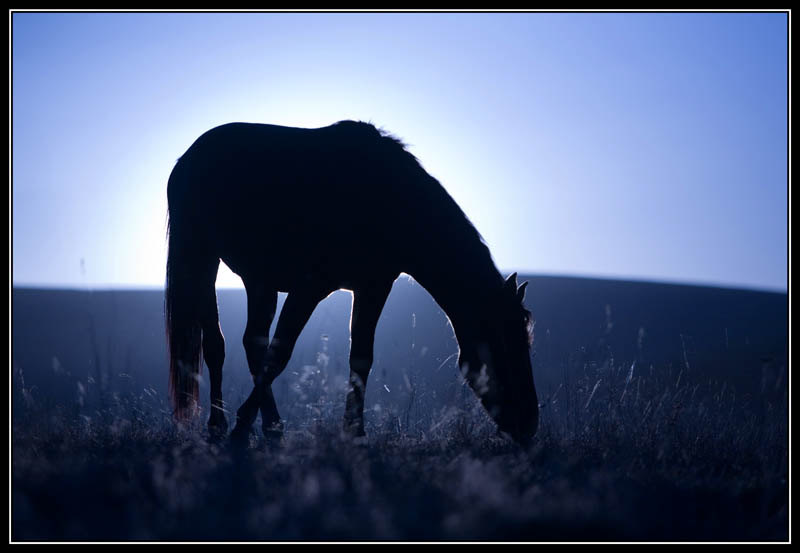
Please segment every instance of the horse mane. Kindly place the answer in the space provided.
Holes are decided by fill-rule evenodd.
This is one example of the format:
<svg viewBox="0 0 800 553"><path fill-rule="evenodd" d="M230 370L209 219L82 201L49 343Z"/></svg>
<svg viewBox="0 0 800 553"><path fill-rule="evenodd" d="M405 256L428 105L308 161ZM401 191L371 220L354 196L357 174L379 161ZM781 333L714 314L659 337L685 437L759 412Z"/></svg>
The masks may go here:
<svg viewBox="0 0 800 553"><path fill-rule="evenodd" d="M455 220L463 220L465 224L465 230L481 247L481 254L486 256L491 262L491 254L485 240L472 222L440 182L426 171L417 157L408 150L408 144L398 137L381 127L377 127L371 122L344 120L331 125L341 130L376 140L381 144L387 146L389 150L399 154L398 158L404 160L406 168L422 177L421 181L427 186L427 192L435 196L437 206L444 206L446 212L441 215L449 216Z"/></svg>
<svg viewBox="0 0 800 553"><path fill-rule="evenodd" d="M501 284L503 279L495 265L486 241L457 203L437 179L426 171L417 157L409 151L406 142L382 128L377 127L370 122L345 120L332 125L355 140L362 140L364 144L373 144L378 146L380 150L377 155L390 155L393 161L400 160L404 170L420 178L410 180L420 184L420 192L431 200L427 205L436 205L440 211L436 215L448 221L458 222L458 228L467 240L460 244L472 244L472 247L467 250L476 262L473 267L484 267L482 279L488 284L494 283ZM528 347L532 347L534 321L531 311L520 301L519 307Z"/></svg>

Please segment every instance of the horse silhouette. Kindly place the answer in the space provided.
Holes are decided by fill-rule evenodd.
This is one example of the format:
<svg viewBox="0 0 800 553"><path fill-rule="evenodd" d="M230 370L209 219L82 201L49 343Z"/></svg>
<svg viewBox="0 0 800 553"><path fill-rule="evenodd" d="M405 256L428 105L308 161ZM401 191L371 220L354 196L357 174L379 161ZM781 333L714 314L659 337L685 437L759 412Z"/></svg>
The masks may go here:
<svg viewBox="0 0 800 553"><path fill-rule="evenodd" d="M286 367L299 334L319 302L338 288L353 291L349 385L342 429L351 436L364 436L364 394L372 362L375 327L395 279L404 271L424 287L449 317L459 346L459 365L462 373L500 430L525 443L535 434L538 424L538 406L530 358L531 314L523 305L526 282L518 286L515 273L503 279L479 233L438 181L427 173L401 141L365 122L342 121L323 128L311 129L234 122L211 129L199 137L177 162L168 180L168 250L165 309L170 362L170 395L179 421L196 414L201 356L209 367L211 408L208 424L211 435L222 436L227 432L221 389L225 344L219 324L215 282L220 260L241 277L247 293L247 325L242 339L255 388L238 411L231 438L246 436L260 411L265 435L281 435L282 427L270 384ZM280 290L288 293L271 342L268 336Z"/></svg>

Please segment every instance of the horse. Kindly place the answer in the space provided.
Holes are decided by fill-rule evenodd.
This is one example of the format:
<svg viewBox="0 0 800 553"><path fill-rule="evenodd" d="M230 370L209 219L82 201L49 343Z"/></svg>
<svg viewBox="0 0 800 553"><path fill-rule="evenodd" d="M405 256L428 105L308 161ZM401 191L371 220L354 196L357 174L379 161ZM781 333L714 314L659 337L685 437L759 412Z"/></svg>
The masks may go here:
<svg viewBox="0 0 800 553"><path fill-rule="evenodd" d="M459 370L499 429L520 443L528 442L537 431L539 412L531 365L532 317L523 302L527 281L518 285L516 272L504 279L494 264L487 244L454 200L399 139L367 122L344 121L314 129L251 123L228 123L203 133L176 162L168 181L168 251L165 298L170 394L176 420L185 421L198 413L198 382L204 358L209 370L211 408L208 424L209 434L224 437L228 429L222 394L222 371L226 344L219 323L215 283L220 260L242 279L247 294L247 320L243 341L254 390L238 410L231 438L248 435L260 409L265 436L281 436L283 429L271 386L287 365L300 332L321 300L340 288L352 291L349 379L342 429L347 436L365 437L363 416L365 390L373 359L373 343L378 320L396 277L405 272L423 286L448 316L459 347ZM271 342L268 336L280 291L288 293Z"/></svg>

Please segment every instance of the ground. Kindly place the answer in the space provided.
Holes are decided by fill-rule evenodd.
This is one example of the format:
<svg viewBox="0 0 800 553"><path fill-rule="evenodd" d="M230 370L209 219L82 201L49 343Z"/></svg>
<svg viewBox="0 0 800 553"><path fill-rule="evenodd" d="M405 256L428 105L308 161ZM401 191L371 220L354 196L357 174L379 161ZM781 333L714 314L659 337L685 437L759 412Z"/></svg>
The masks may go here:
<svg viewBox="0 0 800 553"><path fill-rule="evenodd" d="M19 391L12 431L12 540L294 540L711 541L788 540L787 394L781 373L754 397L737 395L727 385L695 378L675 369L640 371L607 365L541 399L541 426L533 443L526 450L502 437L465 387L462 406L448 406L409 425L407 413L373 412L368 418L367 439L357 444L339 435L338 405L316 405L305 420L286 420L287 430L281 443L266 443L257 433L244 451L208 441L201 419L185 428L176 428L162 399L151 394L109 396L91 414L82 406L46 405L23 388Z"/></svg>

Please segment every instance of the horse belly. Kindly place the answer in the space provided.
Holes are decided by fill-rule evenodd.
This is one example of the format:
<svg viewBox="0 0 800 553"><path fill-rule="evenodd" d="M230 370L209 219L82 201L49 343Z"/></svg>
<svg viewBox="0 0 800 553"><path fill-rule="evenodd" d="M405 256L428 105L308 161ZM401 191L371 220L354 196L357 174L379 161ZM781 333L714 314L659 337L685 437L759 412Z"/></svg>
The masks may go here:
<svg viewBox="0 0 800 553"><path fill-rule="evenodd" d="M244 279L255 278L268 281L281 291L310 287L321 287L333 290L340 288L354 289L394 270L395 261L386 245L376 244L365 231L360 238L344 225L291 224L282 225L266 224L240 228L237 233L231 233L219 249L224 253L220 256L229 268Z"/></svg>

